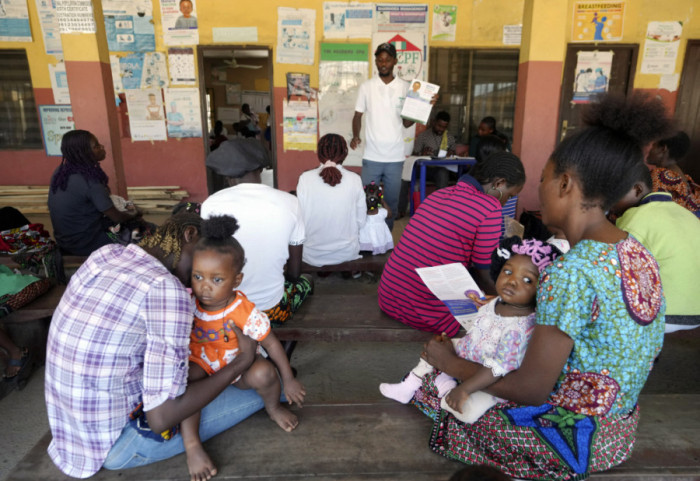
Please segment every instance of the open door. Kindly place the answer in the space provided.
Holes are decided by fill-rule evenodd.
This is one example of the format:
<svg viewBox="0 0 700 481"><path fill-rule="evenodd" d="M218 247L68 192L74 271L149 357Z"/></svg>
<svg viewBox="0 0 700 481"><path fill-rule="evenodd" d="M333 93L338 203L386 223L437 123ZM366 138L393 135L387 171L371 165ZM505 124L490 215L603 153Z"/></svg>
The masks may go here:
<svg viewBox="0 0 700 481"><path fill-rule="evenodd" d="M596 68L583 69L579 68L579 52L585 52L594 55L598 52L609 58L608 52L612 52L612 61L609 67L609 73L602 83L598 85L598 91L617 92L628 94L632 87L633 83L638 51L638 46L631 44L617 44L613 45L605 44L592 45L586 44L568 44L563 76L559 117L559 143L569 133L581 127L581 110L587 103L586 99L580 96L575 99L576 89L581 90L581 74L591 76L591 83L595 85L595 77L603 73L595 72Z"/></svg>
<svg viewBox="0 0 700 481"><path fill-rule="evenodd" d="M675 118L679 128L687 133L691 139L691 149L680 167L697 182L700 178L700 88L697 88L700 84L700 40L688 40L676 105Z"/></svg>

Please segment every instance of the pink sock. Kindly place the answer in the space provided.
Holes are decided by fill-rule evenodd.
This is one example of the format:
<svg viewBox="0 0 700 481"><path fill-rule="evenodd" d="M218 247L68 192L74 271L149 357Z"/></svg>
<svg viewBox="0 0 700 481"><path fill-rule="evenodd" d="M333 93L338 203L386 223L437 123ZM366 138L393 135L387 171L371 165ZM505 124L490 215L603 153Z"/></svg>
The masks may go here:
<svg viewBox="0 0 700 481"><path fill-rule="evenodd" d="M402 382L393 384L385 383L380 384L379 388L381 393L386 397L404 404L408 403L412 399L415 392L422 385L422 379L411 372L406 377Z"/></svg>
<svg viewBox="0 0 700 481"><path fill-rule="evenodd" d="M450 390L454 388L457 384L454 378L446 374L441 372L434 380L435 385L438 391L438 397L441 398L445 396Z"/></svg>

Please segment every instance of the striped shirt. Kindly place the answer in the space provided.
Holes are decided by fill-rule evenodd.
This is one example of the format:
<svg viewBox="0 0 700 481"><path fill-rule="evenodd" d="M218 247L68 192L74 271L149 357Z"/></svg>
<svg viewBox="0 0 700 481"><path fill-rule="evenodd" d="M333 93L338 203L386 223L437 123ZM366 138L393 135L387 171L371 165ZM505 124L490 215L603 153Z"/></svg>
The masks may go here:
<svg viewBox="0 0 700 481"><path fill-rule="evenodd" d="M485 194L478 183L469 176L463 176L457 184L434 192L420 206L410 221L386 264L379 285L379 305L388 315L414 328L437 333L444 332L453 337L457 332L459 325L443 302L436 298L425 285L416 272L415 268L428 267L458 262L465 266L486 269L490 266L491 253L497 246L501 231L502 219L501 206L496 198Z"/></svg>
<svg viewBox="0 0 700 481"><path fill-rule="evenodd" d="M90 476L99 470L112 446L128 421L128 416L142 400L146 412L184 393L187 383L189 342L192 323L193 303L183 285L156 259L137 246L109 245L95 251L73 276L53 316L48 339L45 378L45 395L50 426L53 438L47 451L55 464L68 476L83 478Z"/></svg>

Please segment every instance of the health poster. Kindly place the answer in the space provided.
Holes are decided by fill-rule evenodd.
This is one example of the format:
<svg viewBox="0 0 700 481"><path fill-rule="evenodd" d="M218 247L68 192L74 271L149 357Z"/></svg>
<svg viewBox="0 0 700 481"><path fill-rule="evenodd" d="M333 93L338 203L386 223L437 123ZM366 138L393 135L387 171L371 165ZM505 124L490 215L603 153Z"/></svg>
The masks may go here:
<svg viewBox="0 0 700 481"><path fill-rule="evenodd" d="M131 135L132 141L144 141L167 140L165 117L160 89L148 89L144 90L126 90L126 98Z"/></svg>
<svg viewBox="0 0 700 481"><path fill-rule="evenodd" d="M435 5L433 8L433 12L432 33L431 38L432 40L455 41L457 14L457 5Z"/></svg>
<svg viewBox="0 0 700 481"><path fill-rule="evenodd" d="M318 124L317 109L317 102L295 101L288 102L284 99L283 106L283 150L306 150L315 151L317 147L317 128Z"/></svg>
<svg viewBox="0 0 700 481"><path fill-rule="evenodd" d="M0 41L11 42L32 42L32 38L27 5L27 0L0 0Z"/></svg>
<svg viewBox="0 0 700 481"><path fill-rule="evenodd" d="M52 0L36 0L37 11L42 31L44 43L44 47L47 54L56 56L60 60L63 54L59 28L59 23L54 1Z"/></svg>
<svg viewBox="0 0 700 481"><path fill-rule="evenodd" d="M191 48L168 48L168 64L170 80L170 85L196 85L194 50Z"/></svg>
<svg viewBox="0 0 700 481"><path fill-rule="evenodd" d="M573 103L588 103L592 101L597 94L601 94L607 92L609 84L609 80L613 57L613 51L602 52L600 51L578 51L577 55L576 78L575 76Z"/></svg>
<svg viewBox="0 0 700 481"><path fill-rule="evenodd" d="M75 127L71 105L39 105L39 112L45 149L48 156L62 156L60 147L63 135L67 132L75 129Z"/></svg>
<svg viewBox="0 0 700 481"><path fill-rule="evenodd" d="M199 41L198 24L195 0L161 0L161 20L162 24L164 41L166 45L197 45Z"/></svg>
<svg viewBox="0 0 700 481"><path fill-rule="evenodd" d="M328 39L337 38L367 38L371 37L372 31L372 26L373 8L372 4L364 4L341 2L324 2L323 7L323 19L324 37Z"/></svg>
<svg viewBox="0 0 700 481"><path fill-rule="evenodd" d="M419 31L428 36L428 5L422 4L375 4L375 14L373 20L373 32L396 32Z"/></svg>
<svg viewBox="0 0 700 481"><path fill-rule="evenodd" d="M621 1L613 2L575 2L574 6L572 26L572 42L595 42L618 41L622 40L625 2Z"/></svg>
<svg viewBox="0 0 700 481"><path fill-rule="evenodd" d="M165 92L166 116L167 131L168 137L175 138L183 138L202 137L202 129L199 90L195 88L167 88Z"/></svg>
<svg viewBox="0 0 700 481"><path fill-rule="evenodd" d="M641 73L646 74L673 74L675 70L682 32L683 27L681 21L673 21L669 22L649 22L644 46L644 50L641 65Z"/></svg>
<svg viewBox="0 0 700 481"><path fill-rule="evenodd" d="M155 37L152 5L150 0L102 0L106 35L110 51L149 52L155 50Z"/></svg>
<svg viewBox="0 0 700 481"><path fill-rule="evenodd" d="M278 7L278 28L277 63L312 65L314 63L315 45L315 27L316 11L312 9L299 9L283 7Z"/></svg>

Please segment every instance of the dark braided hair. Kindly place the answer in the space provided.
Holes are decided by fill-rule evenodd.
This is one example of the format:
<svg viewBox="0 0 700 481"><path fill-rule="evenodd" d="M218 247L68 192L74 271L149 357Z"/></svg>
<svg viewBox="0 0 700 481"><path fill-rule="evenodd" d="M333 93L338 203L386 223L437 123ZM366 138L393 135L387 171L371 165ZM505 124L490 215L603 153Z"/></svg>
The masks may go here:
<svg viewBox="0 0 700 481"><path fill-rule="evenodd" d="M377 185L373 180L372 182L364 187L366 197L366 201L367 209L370 211L377 209L381 206L381 202L383 197L383 189L381 185Z"/></svg>
<svg viewBox="0 0 700 481"><path fill-rule="evenodd" d="M207 219L202 222L201 235L200 239L195 247L195 251L213 250L221 254L230 255L233 257L233 262L237 272L241 272L245 262L245 256L243 247L232 235L238 230L239 226L234 216L222 215L220 216L213 216Z"/></svg>
<svg viewBox="0 0 700 481"><path fill-rule="evenodd" d="M57 189L66 190L68 181L71 175L75 174L79 174L87 181L93 181L107 186L108 178L96 159L91 145L91 141L94 135L88 131L82 130L72 130L63 135L61 143L61 151L63 155L62 162L52 180L50 186L51 192L55 193Z"/></svg>
<svg viewBox="0 0 700 481"><path fill-rule="evenodd" d="M173 259L172 268L176 267L181 255L182 245L184 233L187 227L194 226L199 233L201 230L202 218L197 214L184 211L170 217L160 226L156 230L153 234L143 239L139 244L143 248L158 248L163 251L166 257L172 253Z"/></svg>
<svg viewBox="0 0 700 481"><path fill-rule="evenodd" d="M348 148L346 140L340 135L331 133L323 136L318 143L317 155L322 164L329 160L337 164L342 164L348 154ZM334 186L341 182L342 174L335 166L323 167L319 174L327 185Z"/></svg>
<svg viewBox="0 0 700 481"><path fill-rule="evenodd" d="M580 184L586 207L599 207L607 211L633 187L634 179L630 174L636 165L644 161L643 147L657 139L666 136L671 127L671 123L661 102L641 93L637 93L628 98L621 95L610 94L599 97L599 101L590 105L582 118L587 126L579 132L565 138L555 149L551 156L556 176L570 170L575 174Z"/></svg>
<svg viewBox="0 0 700 481"><path fill-rule="evenodd" d="M492 182L498 178L504 178L508 187L524 185L526 179L523 164L517 156L509 152L503 151L493 153L482 162L475 165L471 174L480 184L486 184Z"/></svg>

